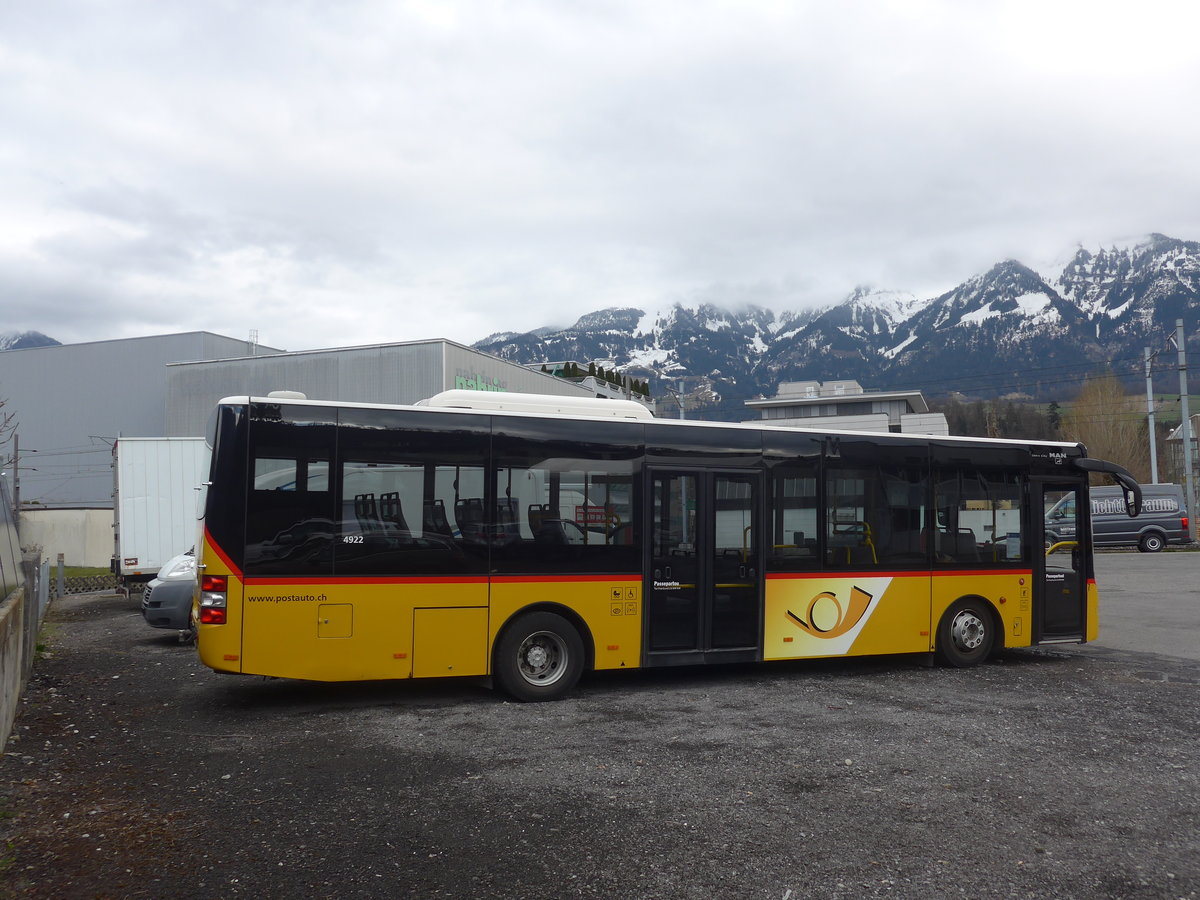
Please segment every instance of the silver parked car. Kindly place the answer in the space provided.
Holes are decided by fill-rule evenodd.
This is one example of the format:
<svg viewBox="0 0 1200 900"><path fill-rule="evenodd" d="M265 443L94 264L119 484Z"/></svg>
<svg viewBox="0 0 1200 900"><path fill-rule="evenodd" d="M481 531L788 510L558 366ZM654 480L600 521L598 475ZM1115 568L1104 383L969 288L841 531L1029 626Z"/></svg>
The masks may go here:
<svg viewBox="0 0 1200 900"><path fill-rule="evenodd" d="M196 578L196 561L194 551L190 550L169 560L160 570L157 576L147 584L144 590L141 607L144 620L152 627L186 631L191 629L190 620L194 585Z"/></svg>

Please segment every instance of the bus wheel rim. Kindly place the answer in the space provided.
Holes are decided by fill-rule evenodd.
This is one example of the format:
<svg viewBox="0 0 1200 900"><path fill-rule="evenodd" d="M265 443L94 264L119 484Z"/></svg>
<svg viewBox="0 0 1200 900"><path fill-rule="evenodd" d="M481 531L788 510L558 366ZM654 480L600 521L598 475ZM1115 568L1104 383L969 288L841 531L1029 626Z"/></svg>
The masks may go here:
<svg viewBox="0 0 1200 900"><path fill-rule="evenodd" d="M543 686L553 684L563 677L566 671L569 650L566 643L561 636L547 631L541 631L530 635L523 640L517 652L518 669L522 678L531 685Z"/></svg>
<svg viewBox="0 0 1200 900"><path fill-rule="evenodd" d="M985 624L977 614L970 610L963 610L955 616L951 628L952 639L957 647L965 651L972 651L977 649L983 644L986 634Z"/></svg>

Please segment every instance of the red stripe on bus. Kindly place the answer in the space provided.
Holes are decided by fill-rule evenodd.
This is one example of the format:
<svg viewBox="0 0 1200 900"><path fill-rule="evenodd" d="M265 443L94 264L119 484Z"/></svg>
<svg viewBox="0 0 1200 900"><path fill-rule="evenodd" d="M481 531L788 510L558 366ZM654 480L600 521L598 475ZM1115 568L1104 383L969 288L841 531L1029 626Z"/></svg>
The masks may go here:
<svg viewBox="0 0 1200 900"><path fill-rule="evenodd" d="M329 585L333 586L387 584L440 584L444 585L457 584L488 584L488 578L485 574L478 576L362 576L301 577L293 578L286 577L250 576L242 579L247 586L314 586Z"/></svg>
<svg viewBox="0 0 1200 900"><path fill-rule="evenodd" d="M977 576L991 576L1010 575L1028 577L1032 577L1032 570L1004 569L981 569L977 570L959 570L955 571L943 570L932 571L930 574L936 577Z"/></svg>
<svg viewBox="0 0 1200 900"><path fill-rule="evenodd" d="M595 582L641 582L644 578L640 575L631 575L627 573L620 575L513 575L493 576L491 580L495 583L509 584L514 583L548 583L563 582L572 583Z"/></svg>
<svg viewBox="0 0 1200 900"><path fill-rule="evenodd" d="M287 585L306 586L329 585L396 584L489 584L489 576L484 575L474 576L361 576L293 577L249 576L243 579L247 585ZM575 583L598 582L640 582L643 578L626 574L620 576L598 575L527 575L495 576L490 579L491 583Z"/></svg>
<svg viewBox="0 0 1200 900"><path fill-rule="evenodd" d="M213 539L209 530L205 527L204 537L207 543L225 565L231 574L237 577L242 577L241 570L234 564L229 556L223 550L217 542Z"/></svg>
<svg viewBox="0 0 1200 900"><path fill-rule="evenodd" d="M1032 577L1032 570L1002 569L976 570L910 570L898 571L876 570L844 570L798 573L769 573L765 576L768 580L851 578L885 577L902 578L996 576L1002 575Z"/></svg>

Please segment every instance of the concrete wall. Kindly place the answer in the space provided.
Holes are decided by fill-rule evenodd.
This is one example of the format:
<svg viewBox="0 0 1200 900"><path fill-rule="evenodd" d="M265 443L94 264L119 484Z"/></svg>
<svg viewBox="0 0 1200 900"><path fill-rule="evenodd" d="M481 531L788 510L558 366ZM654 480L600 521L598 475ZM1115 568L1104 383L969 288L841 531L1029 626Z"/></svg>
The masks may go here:
<svg viewBox="0 0 1200 900"><path fill-rule="evenodd" d="M19 588L0 604L0 753L4 749L14 721L25 679L26 660L25 647L26 596L24 588Z"/></svg>
<svg viewBox="0 0 1200 900"><path fill-rule="evenodd" d="M42 558L55 559L58 553L63 553L65 564L71 566L92 566L109 567L114 550L113 513L112 509L58 509L32 510L26 509L21 512L20 531L22 545L28 548L41 547Z"/></svg>
<svg viewBox="0 0 1200 900"><path fill-rule="evenodd" d="M27 554L21 564L23 575L22 585L9 593L0 604L0 753L4 750L17 714L21 695L31 674L36 655L38 634L49 604L49 564Z"/></svg>

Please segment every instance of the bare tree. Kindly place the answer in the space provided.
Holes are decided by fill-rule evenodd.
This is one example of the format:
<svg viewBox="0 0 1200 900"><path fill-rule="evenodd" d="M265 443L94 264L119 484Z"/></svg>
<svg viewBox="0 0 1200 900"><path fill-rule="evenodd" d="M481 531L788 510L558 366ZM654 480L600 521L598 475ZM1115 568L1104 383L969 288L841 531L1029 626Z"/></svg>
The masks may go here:
<svg viewBox="0 0 1200 900"><path fill-rule="evenodd" d="M1086 380L1077 398L1062 415L1061 428L1064 439L1084 443L1090 456L1109 460L1124 466L1142 483L1150 481L1147 425L1143 399L1126 392L1118 379L1110 373Z"/></svg>
<svg viewBox="0 0 1200 900"><path fill-rule="evenodd" d="M0 448L4 447L11 437L17 426L15 415L13 411L4 409L9 401L4 398L0 398ZM4 452L0 452L0 463L7 463L8 457Z"/></svg>

